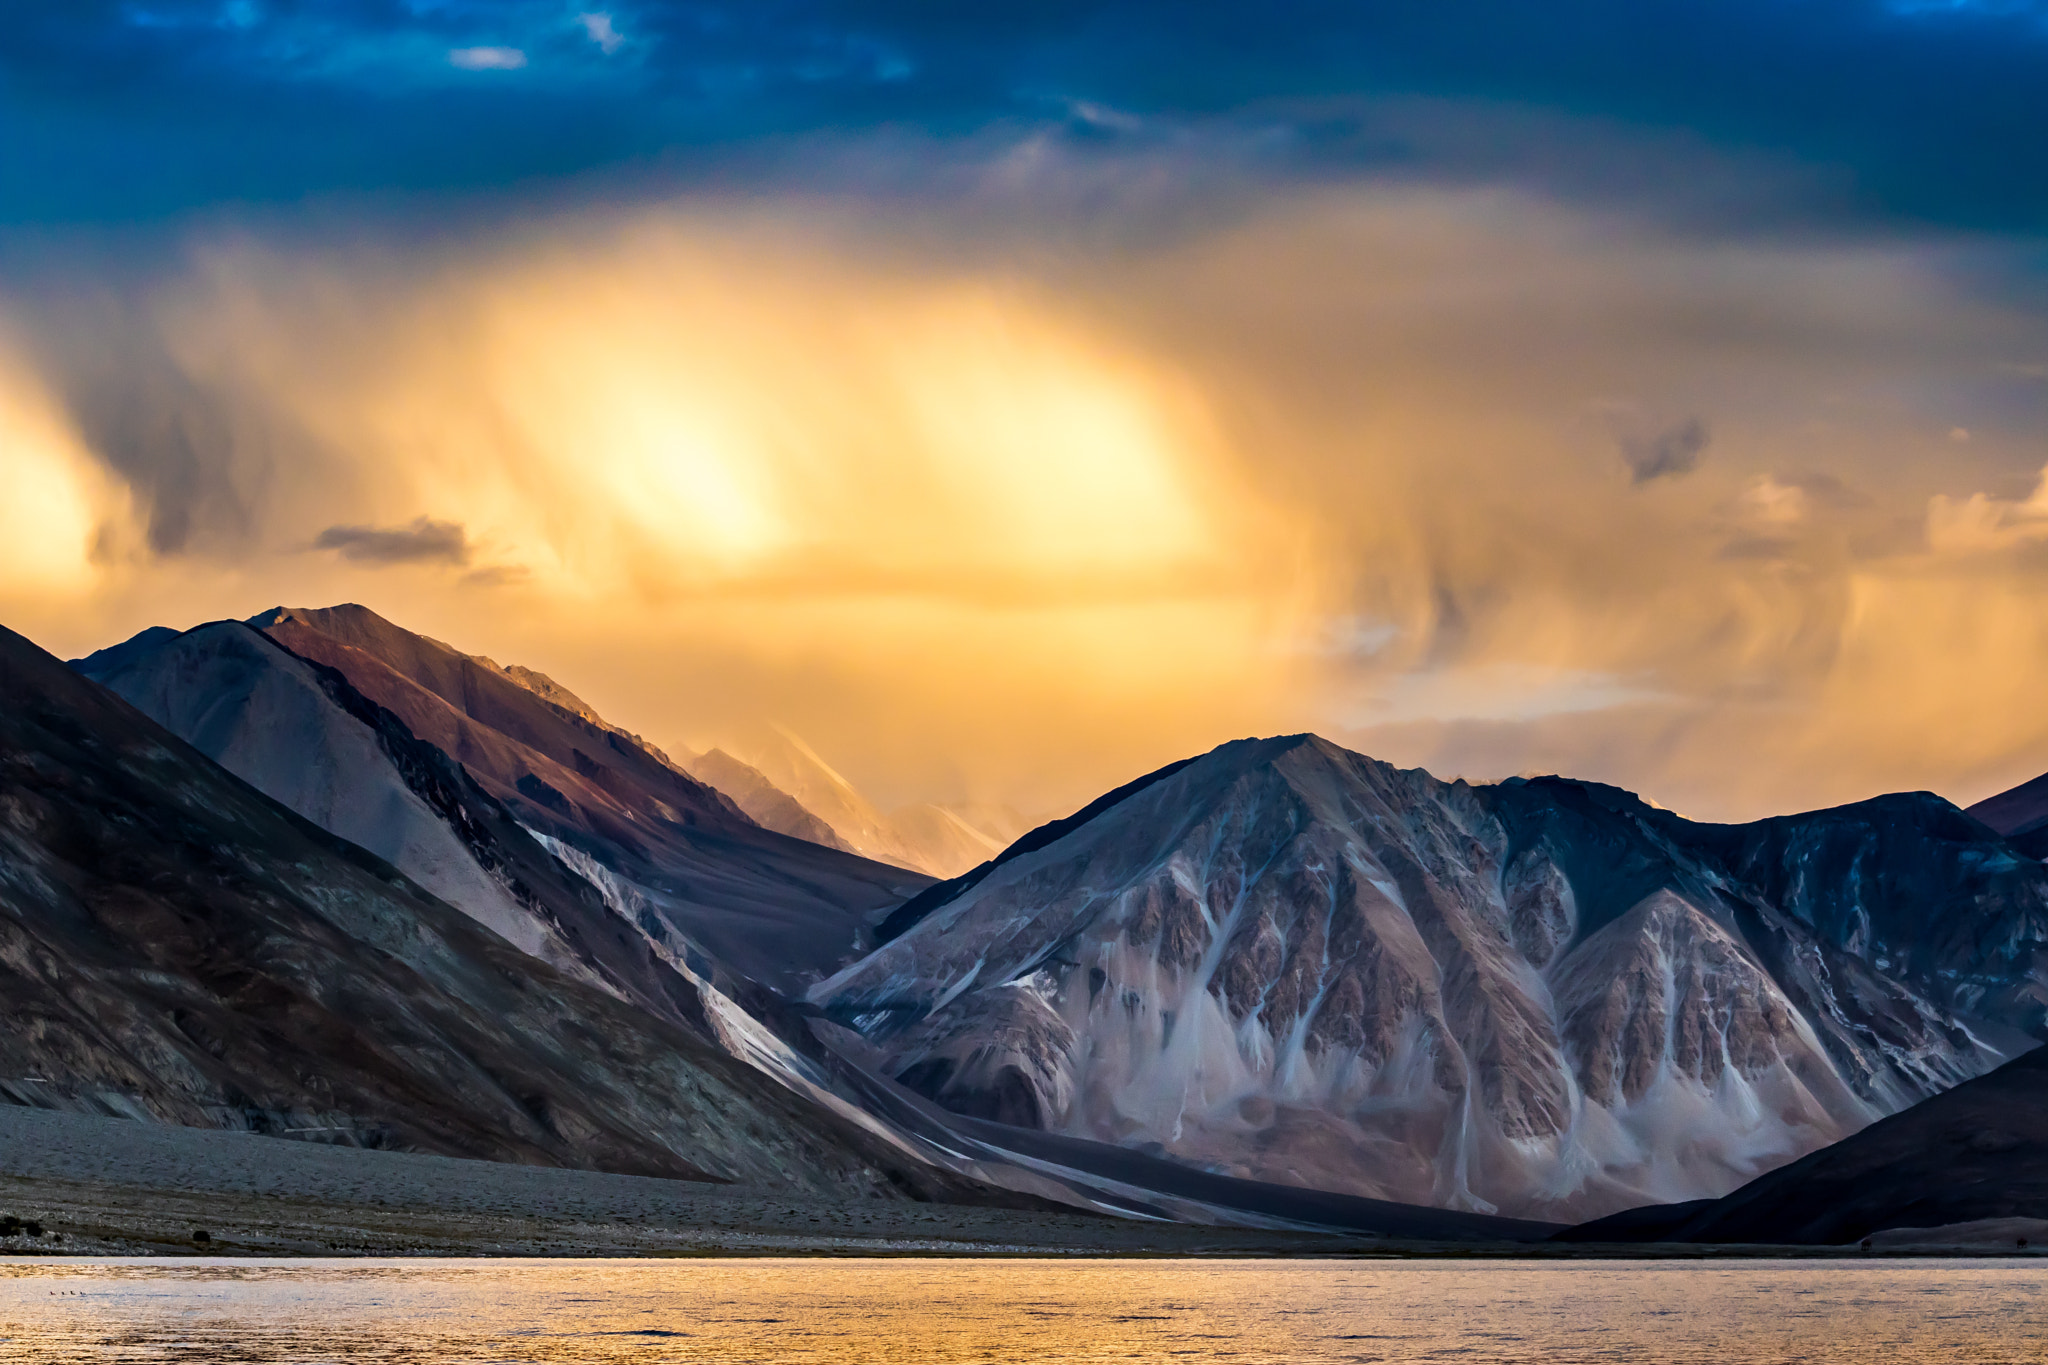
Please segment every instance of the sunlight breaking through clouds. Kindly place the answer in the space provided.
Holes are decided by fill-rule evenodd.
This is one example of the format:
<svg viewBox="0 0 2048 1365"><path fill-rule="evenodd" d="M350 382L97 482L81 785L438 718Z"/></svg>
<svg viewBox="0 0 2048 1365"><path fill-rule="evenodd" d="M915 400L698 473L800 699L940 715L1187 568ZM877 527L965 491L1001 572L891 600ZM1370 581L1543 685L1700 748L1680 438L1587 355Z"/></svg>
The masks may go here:
<svg viewBox="0 0 2048 1365"><path fill-rule="evenodd" d="M173 552L54 556L91 606L22 616L62 648L86 649L144 624L243 614L277 600L366 600L433 634L554 672L637 730L680 744L765 715L788 721L890 800L966 792L1055 806L1236 734L1318 729L1388 759L1481 778L1553 767L1618 782L1702 815L1748 815L1912 785L1971 792L2048 763L2048 727L2021 698L2040 651L2005 618L2036 584L2037 456L1983 393L2013 356L2044 349L2022 318L1949 286L1949 261L1890 248L1715 247L1523 195L1334 187L1301 192L1172 238L1035 261L1026 249L973 246L947 215L704 199L541 221L435 248L214 237L153 286L127 322L211 416L186 483L213 489ZM140 546L155 511L147 461L188 456L143 445L130 452L132 486L79 454L40 524L108 546ZM60 421L71 361L51 351L16 368ZM979 192L1033 196L1066 169L1050 156L1021 183ZM1616 456L1638 435L1658 478ZM160 400L142 392L94 399L125 412Z"/></svg>

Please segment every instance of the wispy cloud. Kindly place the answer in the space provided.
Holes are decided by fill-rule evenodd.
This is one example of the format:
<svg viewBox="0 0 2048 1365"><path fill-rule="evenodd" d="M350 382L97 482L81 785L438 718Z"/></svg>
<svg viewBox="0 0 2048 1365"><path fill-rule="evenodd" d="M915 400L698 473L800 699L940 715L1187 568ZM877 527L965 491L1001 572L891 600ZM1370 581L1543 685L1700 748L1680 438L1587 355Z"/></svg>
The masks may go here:
<svg viewBox="0 0 2048 1365"><path fill-rule="evenodd" d="M419 518L403 526L336 525L326 528L314 539L314 548L338 551L343 558L360 563L383 564L438 562L461 566L468 563L471 553L465 529L460 523Z"/></svg>
<svg viewBox="0 0 2048 1365"><path fill-rule="evenodd" d="M605 11L579 14L578 20L583 26L590 41L594 43L607 55L615 53L625 42L624 37L616 30L613 16Z"/></svg>
<svg viewBox="0 0 2048 1365"><path fill-rule="evenodd" d="M1632 482L1639 484L1692 472L1710 441L1710 433L1704 421L1696 415L1651 435L1624 435L1619 438L1620 453L1631 472Z"/></svg>
<svg viewBox="0 0 2048 1365"><path fill-rule="evenodd" d="M2001 498L1981 491L1962 499L1938 494L1929 501L1926 522L1927 547L1939 554L1966 555L2006 550L2048 539L2048 469L2044 469L2031 495L2024 499Z"/></svg>
<svg viewBox="0 0 2048 1365"><path fill-rule="evenodd" d="M500 46L477 46L464 48L451 49L448 54L449 64L460 69L473 71L522 69L528 64L525 52L516 48Z"/></svg>

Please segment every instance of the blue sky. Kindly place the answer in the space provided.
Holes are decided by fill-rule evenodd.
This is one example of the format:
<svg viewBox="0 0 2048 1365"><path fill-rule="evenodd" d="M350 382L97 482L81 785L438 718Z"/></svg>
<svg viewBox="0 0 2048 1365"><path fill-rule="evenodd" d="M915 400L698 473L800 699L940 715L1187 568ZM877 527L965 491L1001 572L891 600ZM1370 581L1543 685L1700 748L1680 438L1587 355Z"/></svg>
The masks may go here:
<svg viewBox="0 0 2048 1365"><path fill-rule="evenodd" d="M2040 4L1849 0L1579 0L1548 4L1431 0L1260 5L1051 2L966 6L925 3L556 3L552 0L29 0L0 27L0 111L11 131L0 167L0 215L15 223L147 220L220 203L274 203L336 193L489 190L620 168L682 184L759 164L760 151L880 135L951 140L1052 131L1086 147L1178 130L1221 139L1258 131L1268 173L1296 177L1378 170L1413 177L1534 179L1563 193L1684 198L1612 150L1616 133L1672 135L1777 168L1772 210L1751 224L1891 225L2033 233L2048 214L2048 13ZM775 155L776 175L802 177L802 158ZM1785 169L1811 173L1811 185L1787 195ZM1532 136L1529 113L1552 120Z"/></svg>

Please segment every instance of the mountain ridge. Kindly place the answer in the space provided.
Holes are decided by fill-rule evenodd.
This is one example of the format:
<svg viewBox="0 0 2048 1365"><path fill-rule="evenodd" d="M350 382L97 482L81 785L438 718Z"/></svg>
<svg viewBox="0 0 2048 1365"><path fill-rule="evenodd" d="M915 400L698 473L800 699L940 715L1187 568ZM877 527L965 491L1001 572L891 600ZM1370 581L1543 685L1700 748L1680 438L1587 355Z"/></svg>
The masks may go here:
<svg viewBox="0 0 2048 1365"><path fill-rule="evenodd" d="M2048 858L2048 774L2044 774L2019 785L1975 803L1966 809L1966 813L1994 830L2027 855L2036 858Z"/></svg>
<svg viewBox="0 0 2048 1365"><path fill-rule="evenodd" d="M889 1150L869 1132L778 1087L683 1029L552 970L422 891L388 864L286 810L100 687L12 633L0 632L0 806L0 978L0 1074L13 1101L213 1127L239 1127L401 1149L692 1178L959 1197L974 1186Z"/></svg>
<svg viewBox="0 0 2048 1365"><path fill-rule="evenodd" d="M1476 787L1378 763L1310 735L1234 742L1130 785L891 912L874 951L811 990L812 1000L883 1048L894 1075L961 1111L1170 1153L1208 1168L1418 1202L1546 1217L1652 1202L1659 1190L1716 1194L2001 1060L2023 1027L2039 1028L2037 950L1986 956L1999 927L2037 947L2048 876L1935 797L1790 818L1737 848L1758 887L1717 862L1725 836L1596 785L1549 779ZM1959 988L1938 1001L1858 955L1834 912L1863 895L1862 914L1886 932L1915 925L1897 875L1801 900L1763 874L1783 858L1834 857L1856 833L1927 843L1924 873L1957 879L1944 902L1976 915L1990 936L1929 959L1927 981L1958 960L2009 973L1997 1028L1966 1026L1950 1007L1990 999Z"/></svg>
<svg viewBox="0 0 2048 1365"><path fill-rule="evenodd" d="M542 675L471 655L348 607L260 613L264 625L150 632L77 662L110 678L179 667L195 739L249 702L232 677L192 674L200 655L238 629L315 678L326 701L361 724L491 880L507 881L504 848L528 848L555 888L534 900L556 926L522 947L673 1020L806 1095L822 1085L858 1109L882 1093L806 1053L816 1013L861 1035L848 1057L956 1114L910 1128L943 1151L982 1120L1017 1153L1048 1142L1116 1170L1120 1151L1238 1182L1239 1198L1277 1184L1352 1197L1558 1221L1690 1195L1710 1199L1975 1075L2048 1032L2048 872L1980 819L1929 793L1902 793L1734 826L1687 820L1613 786L1548 775L1475 785L1381 763L1310 734L1239 740L1156 769L1014 839L961 874L929 885L769 827L757 811L836 840L832 827L767 778L739 802L690 754L680 766ZM648 958L604 964L562 933L558 902ZM820 906L762 922L761 887ZM667 982L716 979L725 995L664 999ZM775 990L809 997L796 1012L772 1001ZM744 896L752 937L730 936ZM728 900L704 900L707 869Z"/></svg>
<svg viewBox="0 0 2048 1365"><path fill-rule="evenodd" d="M358 691L396 714L413 733L460 764L525 827L604 866L644 911L665 922L670 932L736 974L784 985L828 972L855 953L869 917L923 886L923 876L762 828L723 795L614 729L575 716L453 648L414 635L362 608L293 610L263 629L295 654L338 669Z"/></svg>
<svg viewBox="0 0 2048 1365"><path fill-rule="evenodd" d="M241 622L210 623L157 642L155 649L85 673L288 809L375 854L531 956L704 1033L707 1028L699 998L673 973L650 962L639 931L621 922L589 882L543 850L502 805L441 751L418 740L397 716L357 692L339 671L298 657L271 638Z"/></svg>

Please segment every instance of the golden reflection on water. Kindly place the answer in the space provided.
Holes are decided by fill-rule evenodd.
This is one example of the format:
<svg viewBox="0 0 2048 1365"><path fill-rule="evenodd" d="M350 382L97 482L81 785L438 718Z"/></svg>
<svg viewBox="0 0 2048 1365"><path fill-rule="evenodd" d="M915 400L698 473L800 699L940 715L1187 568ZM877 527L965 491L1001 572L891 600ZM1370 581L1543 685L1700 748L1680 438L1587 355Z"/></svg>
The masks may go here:
<svg viewBox="0 0 2048 1365"><path fill-rule="evenodd" d="M814 1362L847 1365L1058 1362L1572 1362L1740 1365L1786 1362L2048 1362L2048 1267L2013 1261L1630 1263L694 1259L625 1261L48 1261L0 1263L0 1358L8 1362L537 1362Z"/></svg>

